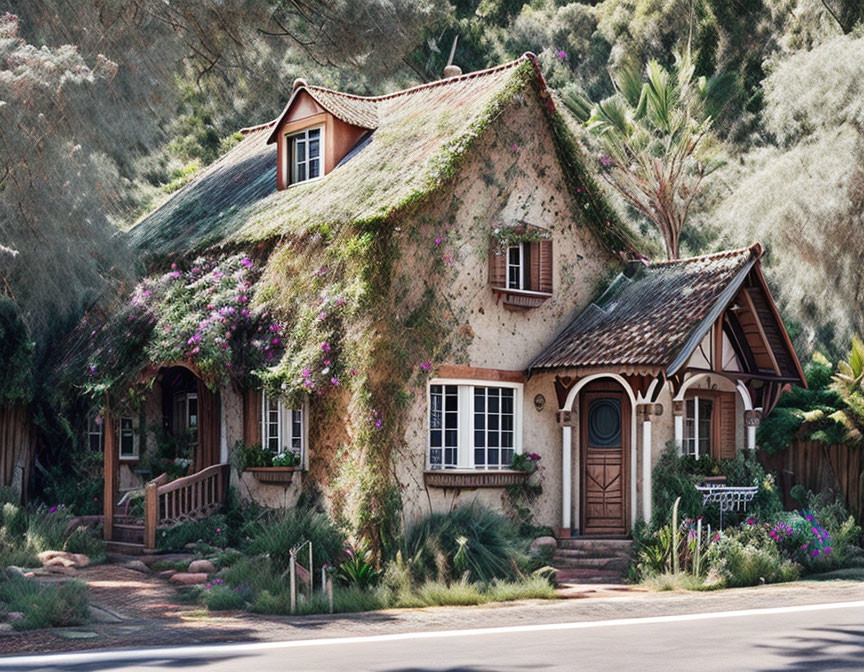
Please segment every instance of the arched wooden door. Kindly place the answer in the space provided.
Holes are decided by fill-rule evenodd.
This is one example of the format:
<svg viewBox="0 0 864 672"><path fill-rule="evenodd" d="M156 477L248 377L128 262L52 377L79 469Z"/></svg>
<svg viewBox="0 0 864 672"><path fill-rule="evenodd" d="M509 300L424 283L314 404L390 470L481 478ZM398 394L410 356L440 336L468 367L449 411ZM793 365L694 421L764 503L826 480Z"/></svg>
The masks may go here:
<svg viewBox="0 0 864 672"><path fill-rule="evenodd" d="M581 507L581 527L583 535L594 535L623 536L627 534L627 517L629 492L629 471L630 415L629 400L624 391L616 382L599 380L586 386L580 393Z"/></svg>

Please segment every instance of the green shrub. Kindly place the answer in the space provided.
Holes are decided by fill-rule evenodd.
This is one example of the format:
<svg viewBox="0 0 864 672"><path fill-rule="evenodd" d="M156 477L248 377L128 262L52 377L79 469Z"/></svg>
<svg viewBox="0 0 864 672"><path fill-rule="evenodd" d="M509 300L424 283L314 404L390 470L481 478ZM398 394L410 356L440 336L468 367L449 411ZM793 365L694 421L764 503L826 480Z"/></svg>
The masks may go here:
<svg viewBox="0 0 864 672"><path fill-rule="evenodd" d="M460 578L467 573L471 581L489 582L495 579L512 579L520 573L520 565L528 566L527 540L520 538L512 523L507 517L477 504L452 509L449 513L434 513L414 524L408 531L406 545L414 579L419 582L426 580L448 581Z"/></svg>
<svg viewBox="0 0 864 672"><path fill-rule="evenodd" d="M736 535L723 535L719 541L711 546L708 555L708 562L711 567L724 581L726 586L731 587L753 586L763 583L773 583L797 580L800 575L800 567L794 563L783 558L774 544L745 543Z"/></svg>
<svg viewBox="0 0 864 672"><path fill-rule="evenodd" d="M546 578L538 575L533 575L518 581L512 582L495 581L487 587L486 596L490 601L499 602L528 599L557 599L557 591Z"/></svg>
<svg viewBox="0 0 864 672"><path fill-rule="evenodd" d="M48 508L43 505L26 510L27 528L24 537L27 544L37 553L48 550L63 550L65 542L67 526L72 517L65 507L54 507Z"/></svg>
<svg viewBox="0 0 864 672"><path fill-rule="evenodd" d="M359 547L345 549L343 558L338 567L337 576L344 585L355 585L361 588L367 588L375 584L380 576L380 571L375 566L372 560L371 550Z"/></svg>
<svg viewBox="0 0 864 672"><path fill-rule="evenodd" d="M101 535L99 529L95 530L84 525L73 530L66 540L64 546L64 550L73 553L83 554L89 557L92 563L97 563L104 562L105 558L105 543Z"/></svg>
<svg viewBox="0 0 864 672"><path fill-rule="evenodd" d="M188 544L193 544L197 542L203 542L215 547L225 547L229 545L230 536L227 519L224 514L216 514L200 520L186 522L162 531L157 537L157 549L164 551L183 551Z"/></svg>
<svg viewBox="0 0 864 672"><path fill-rule="evenodd" d="M78 625L87 621L89 617L89 608L86 585L76 582L53 584L42 584L32 579L16 576L5 576L0 581L0 600L9 612L17 611L23 613L23 618L13 623L14 629L23 630Z"/></svg>
<svg viewBox="0 0 864 672"><path fill-rule="evenodd" d="M245 550L251 555L268 556L272 562L274 571L283 572L289 568L290 550L305 541L312 541L314 567L319 569L326 563L333 564L341 555L345 547L344 538L326 513L306 508L296 508L277 512L266 518L247 525L244 530L249 539ZM305 566L308 564L308 555L302 551L298 561ZM320 582L320 577L313 577Z"/></svg>
<svg viewBox="0 0 864 672"><path fill-rule="evenodd" d="M204 603L209 611L230 611L243 609L246 605L246 601L240 592L229 588L223 585L214 585L203 592Z"/></svg>

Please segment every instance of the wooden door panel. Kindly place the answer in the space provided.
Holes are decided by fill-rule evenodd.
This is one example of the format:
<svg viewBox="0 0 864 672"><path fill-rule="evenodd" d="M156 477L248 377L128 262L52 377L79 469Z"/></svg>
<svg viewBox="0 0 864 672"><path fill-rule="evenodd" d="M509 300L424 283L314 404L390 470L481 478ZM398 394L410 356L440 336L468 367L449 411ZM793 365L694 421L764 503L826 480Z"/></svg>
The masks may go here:
<svg viewBox="0 0 864 672"><path fill-rule="evenodd" d="M586 535L625 535L628 494L626 448L629 436L628 425L629 415L625 396L610 391L583 393L581 413L582 417L580 442L582 458L582 532ZM588 426L590 422L589 414L595 401L605 404L605 409L608 413L609 401L618 403L620 432L606 435L595 432L599 439L593 442Z"/></svg>

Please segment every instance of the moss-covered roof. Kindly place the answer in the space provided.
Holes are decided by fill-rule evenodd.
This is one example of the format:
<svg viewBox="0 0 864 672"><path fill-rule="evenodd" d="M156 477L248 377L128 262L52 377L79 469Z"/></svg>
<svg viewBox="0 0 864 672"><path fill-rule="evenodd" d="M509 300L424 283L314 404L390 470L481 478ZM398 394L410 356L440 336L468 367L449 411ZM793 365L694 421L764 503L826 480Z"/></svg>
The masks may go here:
<svg viewBox="0 0 864 672"><path fill-rule="evenodd" d="M552 124L551 129L568 182L588 221L604 241L616 251L630 251L639 243L617 220L583 166L576 145L556 111L534 56L529 54L501 66L427 84L384 96L363 98L303 85L304 89L326 100L330 107L345 103L354 114L359 109L378 125L368 140L322 179L276 191L276 147L267 142L278 120L248 130L240 143L132 228L130 234L134 245L152 257L189 253L221 244L236 246L278 238L298 236L321 227L371 224L421 200L454 174L461 157L510 101L530 88L538 93Z"/></svg>

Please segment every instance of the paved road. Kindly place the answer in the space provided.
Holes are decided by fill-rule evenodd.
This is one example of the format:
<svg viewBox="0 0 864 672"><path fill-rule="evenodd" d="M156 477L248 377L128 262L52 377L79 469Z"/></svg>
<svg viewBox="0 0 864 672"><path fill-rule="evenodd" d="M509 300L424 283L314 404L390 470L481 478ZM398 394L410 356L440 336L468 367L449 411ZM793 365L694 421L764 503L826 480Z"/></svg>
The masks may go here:
<svg viewBox="0 0 864 672"><path fill-rule="evenodd" d="M773 671L864 670L864 601L846 602L635 618L482 628L470 630L415 632L271 642L260 642L167 649L96 652L27 658L0 658L0 669L69 671L134 670L172 670L219 672L322 671L337 670L395 672L469 671L476 672L542 670L638 670L642 672L680 670L746 670Z"/></svg>

